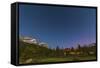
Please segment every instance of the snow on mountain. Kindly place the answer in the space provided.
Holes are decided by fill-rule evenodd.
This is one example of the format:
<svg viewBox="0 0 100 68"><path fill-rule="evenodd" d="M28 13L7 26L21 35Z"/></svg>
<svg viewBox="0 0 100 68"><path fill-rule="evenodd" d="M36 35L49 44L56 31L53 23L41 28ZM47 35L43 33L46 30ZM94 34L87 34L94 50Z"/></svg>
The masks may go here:
<svg viewBox="0 0 100 68"><path fill-rule="evenodd" d="M48 44L44 42L41 42L37 41L37 39L29 37L20 37L20 41L21 40L24 42L32 44L37 44L44 47L48 47Z"/></svg>

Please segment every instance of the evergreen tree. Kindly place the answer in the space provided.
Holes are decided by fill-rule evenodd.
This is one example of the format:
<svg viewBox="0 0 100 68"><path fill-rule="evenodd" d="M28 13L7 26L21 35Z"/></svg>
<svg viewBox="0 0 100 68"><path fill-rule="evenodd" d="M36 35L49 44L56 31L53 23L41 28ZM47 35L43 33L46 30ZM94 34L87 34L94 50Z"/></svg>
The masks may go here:
<svg viewBox="0 0 100 68"><path fill-rule="evenodd" d="M78 45L78 49L81 49L81 47L79 43Z"/></svg>

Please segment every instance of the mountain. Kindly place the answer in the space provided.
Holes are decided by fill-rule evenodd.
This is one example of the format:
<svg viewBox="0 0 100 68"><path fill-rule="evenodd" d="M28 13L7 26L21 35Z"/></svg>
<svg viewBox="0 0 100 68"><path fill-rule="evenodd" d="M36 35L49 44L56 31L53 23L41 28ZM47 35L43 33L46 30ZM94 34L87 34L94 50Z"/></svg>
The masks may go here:
<svg viewBox="0 0 100 68"><path fill-rule="evenodd" d="M24 42L29 43L33 44L31 43L37 44L38 42L35 38L27 37L23 37L19 38Z"/></svg>
<svg viewBox="0 0 100 68"><path fill-rule="evenodd" d="M26 43L33 44L38 44L40 46L47 47L48 49L48 44L44 42L41 42L37 41L37 39L29 37L20 37L20 40Z"/></svg>
<svg viewBox="0 0 100 68"><path fill-rule="evenodd" d="M31 43L24 42L20 40L19 43L20 47L19 45L19 58L20 64L23 63L27 63L27 60L31 59L35 62L32 63L37 62L38 62L38 59L45 57L47 57L45 56L49 54L51 50L49 48L42 46L41 46L38 44L33 44L35 43L29 44ZM35 59L34 60L34 58L35 58Z"/></svg>

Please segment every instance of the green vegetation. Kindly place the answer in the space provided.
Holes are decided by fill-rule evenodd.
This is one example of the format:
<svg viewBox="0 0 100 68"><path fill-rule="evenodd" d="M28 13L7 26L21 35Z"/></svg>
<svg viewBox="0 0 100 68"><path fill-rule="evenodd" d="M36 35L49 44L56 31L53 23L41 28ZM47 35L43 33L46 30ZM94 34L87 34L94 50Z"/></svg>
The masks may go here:
<svg viewBox="0 0 100 68"><path fill-rule="evenodd" d="M73 47L69 49L60 49L57 45L56 49L51 49L46 47L40 46L37 44L31 44L20 41L19 44L19 63L22 64L33 63L37 63L52 62L60 62L67 61L65 62L70 61L75 61L90 60L95 60L96 58L96 45L92 46L91 45L89 46L82 46L78 45L78 46L75 50Z"/></svg>

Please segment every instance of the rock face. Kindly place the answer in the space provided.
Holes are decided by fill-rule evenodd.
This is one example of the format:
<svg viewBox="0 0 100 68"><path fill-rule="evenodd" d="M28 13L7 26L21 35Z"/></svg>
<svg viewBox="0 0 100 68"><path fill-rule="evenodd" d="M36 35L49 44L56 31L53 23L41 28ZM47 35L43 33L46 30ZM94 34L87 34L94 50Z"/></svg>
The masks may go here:
<svg viewBox="0 0 100 68"><path fill-rule="evenodd" d="M23 40L23 42L32 43L37 44L38 43L36 39L28 38L30 37L25 37Z"/></svg>
<svg viewBox="0 0 100 68"><path fill-rule="evenodd" d="M37 39L29 37L20 37L20 41L21 40L24 42L31 44L37 44L44 47L48 48L48 44L44 42L41 42L37 41Z"/></svg>
<svg viewBox="0 0 100 68"><path fill-rule="evenodd" d="M42 42L40 43L39 44L39 45L44 47L48 48L48 44L43 42Z"/></svg>
<svg viewBox="0 0 100 68"><path fill-rule="evenodd" d="M37 44L38 43L36 39L29 37L21 37L20 39L24 42L32 44L32 43Z"/></svg>
<svg viewBox="0 0 100 68"><path fill-rule="evenodd" d="M31 57L30 59L26 60L25 64L26 63L31 63L32 61Z"/></svg>

